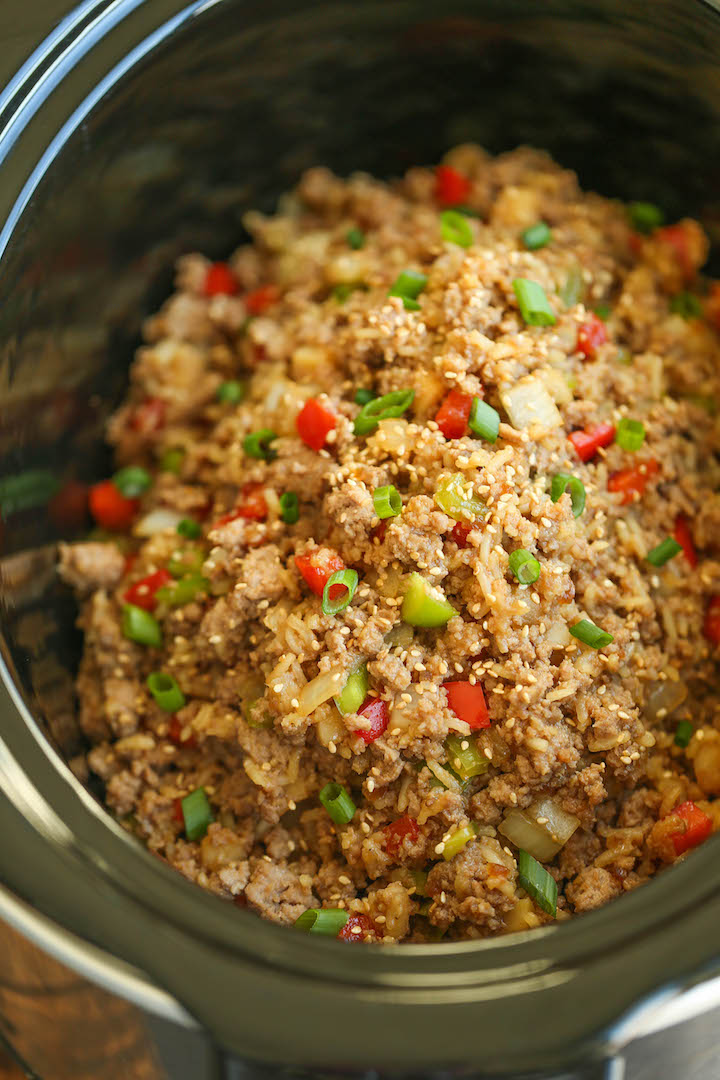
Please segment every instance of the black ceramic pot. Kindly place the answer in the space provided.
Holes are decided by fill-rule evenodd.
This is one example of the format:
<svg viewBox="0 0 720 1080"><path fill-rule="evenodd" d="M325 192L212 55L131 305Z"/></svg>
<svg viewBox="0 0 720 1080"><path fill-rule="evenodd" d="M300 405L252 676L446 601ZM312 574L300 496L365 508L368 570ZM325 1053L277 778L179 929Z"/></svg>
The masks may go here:
<svg viewBox="0 0 720 1080"><path fill-rule="evenodd" d="M436 158L451 144L475 139L494 152L527 142L547 148L602 193L659 201L671 214L696 213L716 233L720 120L720 17L715 4L694 0L575 0L307 0L87 0L57 24L49 0L27 0L6 14L2 64L17 70L0 99L0 460L4 679L0 692L0 914L35 942L98 984L140 1005L159 1041L189 1049L169 1070L179 1080L226 1076L609 1077L657 1077L709 1078L720 1073L714 1051L720 966L720 847L717 838L646 888L569 924L482 943L355 950L275 927L194 888L138 846L77 781L60 756L80 753L72 715L71 671L79 650L72 601L52 577L52 542L84 526L72 509L71 485L104 475L108 465L102 445L103 421L121 394L141 318L168 292L172 257L192 247L222 256L242 238L241 213L250 206L268 207L313 162L388 175ZM20 1031L18 1017L3 1016L0 1031L10 1043L22 1034L26 1060L43 1036ZM92 1080L114 1076L100 1047ZM664 1039L647 1033L686 1016ZM35 34L43 43L26 60L25 42ZM42 1078L65 1075L57 1063Z"/></svg>

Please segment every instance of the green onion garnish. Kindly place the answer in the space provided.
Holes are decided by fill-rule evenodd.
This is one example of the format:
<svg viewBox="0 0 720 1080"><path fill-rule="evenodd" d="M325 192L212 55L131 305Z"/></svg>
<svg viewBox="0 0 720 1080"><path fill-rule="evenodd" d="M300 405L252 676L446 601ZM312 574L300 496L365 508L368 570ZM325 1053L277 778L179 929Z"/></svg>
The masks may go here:
<svg viewBox="0 0 720 1080"><path fill-rule="evenodd" d="M674 741L675 745L682 748L687 747L694 733L694 727L690 721L684 720L678 723L675 734Z"/></svg>
<svg viewBox="0 0 720 1080"><path fill-rule="evenodd" d="M181 800L181 804L185 827L186 838L190 841L195 841L200 839L206 834L208 827L214 820L212 812L204 789L201 787L192 792Z"/></svg>
<svg viewBox="0 0 720 1080"><path fill-rule="evenodd" d="M330 908L326 909L309 909L302 913L295 922L295 927L306 932L335 937L348 921L349 914L346 910Z"/></svg>
<svg viewBox="0 0 720 1080"><path fill-rule="evenodd" d="M556 318L549 304L543 288L535 282L522 278L513 279L512 284L523 320L530 326L549 326L555 324Z"/></svg>
<svg viewBox="0 0 720 1080"><path fill-rule="evenodd" d="M358 573L352 569L347 568L335 572L330 576L325 585L322 598L322 612L327 615L334 615L348 607L355 593L358 583ZM330 591L333 586L344 586L346 591L336 599L330 599Z"/></svg>
<svg viewBox="0 0 720 1080"><path fill-rule="evenodd" d="M499 433L500 417L498 411L478 397L473 397L468 421L470 429L476 436L492 443L496 442Z"/></svg>
<svg viewBox="0 0 720 1080"><path fill-rule="evenodd" d="M115 486L125 498L136 498L148 490L151 484L151 477L147 470L138 466L128 466L116 472L112 479Z"/></svg>
<svg viewBox="0 0 720 1080"><path fill-rule="evenodd" d="M559 296L566 308L572 307L579 302L583 294L584 288L582 273L581 268L576 265L569 270L564 283L558 291Z"/></svg>
<svg viewBox="0 0 720 1080"><path fill-rule="evenodd" d="M362 661L351 671L341 692L333 700L341 713L345 715L358 712L368 694L369 680L366 663Z"/></svg>
<svg viewBox="0 0 720 1080"><path fill-rule="evenodd" d="M400 273L393 283L387 295L401 297L406 310L419 310L420 306L416 298L423 290L427 283L427 276L419 271L409 270Z"/></svg>
<svg viewBox="0 0 720 1080"><path fill-rule="evenodd" d="M267 461L273 461L277 456L276 451L269 445L278 437L276 433L270 429L261 429L246 436L243 442L243 448L245 453L250 457Z"/></svg>
<svg viewBox="0 0 720 1080"><path fill-rule="evenodd" d="M157 647L161 647L163 642L162 631L159 623L150 613L135 605L125 603L122 610L122 627L123 635L128 639L140 644Z"/></svg>
<svg viewBox="0 0 720 1080"><path fill-rule="evenodd" d="M177 533L181 536L187 539L198 539L202 534L202 528L199 523L189 518L184 518L177 524Z"/></svg>
<svg viewBox="0 0 720 1080"><path fill-rule="evenodd" d="M656 567L660 567L664 565L682 551L682 547L676 540L671 537L667 537L658 545L649 551L646 556L647 561Z"/></svg>
<svg viewBox="0 0 720 1080"><path fill-rule="evenodd" d="M607 321L611 314L611 307L606 304L600 304L594 307L594 312L598 317L604 321Z"/></svg>
<svg viewBox="0 0 720 1080"><path fill-rule="evenodd" d="M245 385L241 382L237 380L229 380L221 383L217 389L216 394L217 400L225 404L237 404L241 402L245 395Z"/></svg>
<svg viewBox="0 0 720 1080"><path fill-rule="evenodd" d="M376 399L376 395L372 390L365 388L361 388L356 391L354 400L357 404L363 406Z"/></svg>
<svg viewBox="0 0 720 1080"><path fill-rule="evenodd" d="M401 513L402 507L402 500L400 495L394 485L386 485L381 487L376 488L373 493L373 501L375 512L380 519L384 519L396 516Z"/></svg>
<svg viewBox="0 0 720 1080"><path fill-rule="evenodd" d="M328 783L319 793L319 799L334 823L339 825L348 824L352 819L356 811L356 807L352 799L344 787L338 783Z"/></svg>
<svg viewBox="0 0 720 1080"><path fill-rule="evenodd" d="M558 473L552 478L551 487L551 501L556 504L567 489L570 493L572 513L575 518L579 517L584 511L586 500L586 492L582 481L572 475L564 473Z"/></svg>
<svg viewBox="0 0 720 1080"><path fill-rule="evenodd" d="M520 885L543 911L555 918L557 914L557 883L545 868L532 856L524 850L520 850L518 857L518 877Z"/></svg>
<svg viewBox="0 0 720 1080"><path fill-rule="evenodd" d="M462 214L455 210L445 210L440 214L441 234L444 241L456 244L467 249L473 243L473 234L466 217Z"/></svg>
<svg viewBox="0 0 720 1080"><path fill-rule="evenodd" d="M428 872L420 870L410 870L410 874L413 880L415 888L415 896L427 896L426 888L428 876Z"/></svg>
<svg viewBox="0 0 720 1080"><path fill-rule="evenodd" d="M285 492L280 497L279 503L280 509L280 518L287 524L295 524L299 518L299 504L298 495L294 492Z"/></svg>
<svg viewBox="0 0 720 1080"><path fill-rule="evenodd" d="M600 649L613 642L614 636L604 631L589 620L583 619L569 628L570 634L574 637L590 647L596 649Z"/></svg>
<svg viewBox="0 0 720 1080"><path fill-rule="evenodd" d="M183 550L174 552L167 564L167 569L172 576L177 579L181 578L189 574L198 574L205 560L205 555L203 551L197 548L190 548Z"/></svg>
<svg viewBox="0 0 720 1080"><path fill-rule="evenodd" d="M170 448L163 453L160 459L160 470L173 473L177 475L180 473L185 456L185 450L182 448Z"/></svg>
<svg viewBox="0 0 720 1080"><path fill-rule="evenodd" d="M366 435L375 430L378 424L382 420L401 416L410 407L415 395L415 390L401 390L392 392L370 401L364 405L354 422L354 434L359 435Z"/></svg>
<svg viewBox="0 0 720 1080"><path fill-rule="evenodd" d="M162 672L152 672L147 679L147 686L159 707L165 711L172 713L176 712L185 705L186 700L175 679L169 674Z"/></svg>
<svg viewBox="0 0 720 1080"><path fill-rule="evenodd" d="M462 781L466 781L475 776L485 773L489 769L490 761L478 746L475 739L451 735L446 738L444 745L448 754L448 765ZM467 747L463 748L463 743L467 743Z"/></svg>
<svg viewBox="0 0 720 1080"><path fill-rule="evenodd" d="M636 201L630 203L627 208L628 215L631 223L636 231L647 234L651 232L656 228L662 225L665 219L663 211L658 207L651 203L643 201Z"/></svg>
<svg viewBox="0 0 720 1080"><path fill-rule="evenodd" d="M162 587L155 593L157 600L172 607L179 607L189 603L196 599L201 594L209 591L210 583L208 579L198 574L193 574L186 576L170 585Z"/></svg>
<svg viewBox="0 0 720 1080"><path fill-rule="evenodd" d="M521 238L525 247L529 250L538 250L549 244L552 238L552 233L550 228L545 222L541 221L522 231Z"/></svg>
<svg viewBox="0 0 720 1080"><path fill-rule="evenodd" d="M643 423L639 421L627 418L623 418L618 421L615 441L623 450L630 451L636 451L641 448L645 440L645 429Z"/></svg>
<svg viewBox="0 0 720 1080"><path fill-rule="evenodd" d="M333 297L340 303L344 303L353 292L360 290L367 291L367 286L361 282L343 282L334 286L332 290Z"/></svg>
<svg viewBox="0 0 720 1080"><path fill-rule="evenodd" d="M521 584L531 584L538 580L540 573L540 564L538 560L531 555L531 553L524 549L518 549L509 554L509 562L510 570Z"/></svg>
<svg viewBox="0 0 720 1080"><path fill-rule="evenodd" d="M437 627L445 625L457 612L445 598L441 591L428 583L418 573L413 572L410 576L409 584L404 596L401 611L401 619L409 625L421 627Z"/></svg>
<svg viewBox="0 0 720 1080"><path fill-rule="evenodd" d="M671 313L677 314L688 320L694 318L700 318L703 314L703 308L700 299L695 295L687 291L683 291L673 297L670 301L669 309Z"/></svg>
<svg viewBox="0 0 720 1080"><path fill-rule="evenodd" d="M477 827L473 822L454 830L448 839L444 841L442 852L443 857L446 861L450 860L462 850L470 840L474 839L477 834Z"/></svg>
<svg viewBox="0 0 720 1080"><path fill-rule="evenodd" d="M47 503L58 490L59 482L52 472L42 469L34 469L12 476L7 476L0 478L0 509L4 519L14 513Z"/></svg>
<svg viewBox="0 0 720 1080"><path fill-rule="evenodd" d="M366 238L362 230L357 227L353 227L348 230L346 237L347 242L350 248L354 250L359 250L364 247Z"/></svg>

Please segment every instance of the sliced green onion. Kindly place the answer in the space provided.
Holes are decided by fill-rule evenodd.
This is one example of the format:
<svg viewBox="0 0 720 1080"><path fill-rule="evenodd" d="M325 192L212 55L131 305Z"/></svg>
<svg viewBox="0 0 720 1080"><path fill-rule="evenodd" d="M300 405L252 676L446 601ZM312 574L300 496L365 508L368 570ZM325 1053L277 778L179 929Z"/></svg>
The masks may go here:
<svg viewBox="0 0 720 1080"><path fill-rule="evenodd" d="M546 246L552 240L552 233L550 228L545 222L541 221L522 231L521 237L524 245L528 250L538 250Z"/></svg>
<svg viewBox="0 0 720 1080"><path fill-rule="evenodd" d="M664 565L682 551L682 547L676 540L671 537L667 537L658 545L649 551L646 556L647 561L656 567L660 567Z"/></svg>
<svg viewBox="0 0 720 1080"><path fill-rule="evenodd" d="M238 404L244 399L246 390L245 385L241 382L237 380L229 380L221 383L217 389L216 394L218 401L225 404Z"/></svg>
<svg viewBox="0 0 720 1080"><path fill-rule="evenodd" d="M419 310L420 306L416 298L423 290L427 283L427 276L419 271L408 270L400 273L389 290L388 296L396 296L402 298L405 310Z"/></svg>
<svg viewBox="0 0 720 1080"><path fill-rule="evenodd" d="M348 230L346 237L347 243L352 250L359 250L364 247L366 240L365 235L362 230L357 227L353 227Z"/></svg>
<svg viewBox="0 0 720 1080"><path fill-rule="evenodd" d="M472 738L451 735L446 738L444 745L448 754L448 764L462 781L466 781L475 776L485 773L488 769L490 764L489 760L478 746L476 740ZM467 746L463 746L466 742Z"/></svg>
<svg viewBox="0 0 720 1080"><path fill-rule="evenodd" d="M330 576L325 585L322 598L322 612L327 615L334 615L348 607L355 593L358 583L358 573L352 569L346 568L336 572ZM345 586L346 592L336 599L330 599L330 590L337 585Z"/></svg>
<svg viewBox="0 0 720 1080"><path fill-rule="evenodd" d="M415 390L400 390L394 391L366 403L354 421L354 434L359 435L365 435L374 431L381 420L398 417L404 414L411 405L415 395Z"/></svg>
<svg viewBox="0 0 720 1080"><path fill-rule="evenodd" d="M160 470L179 475L186 455L185 449L177 447L165 450L160 459Z"/></svg>
<svg viewBox="0 0 720 1080"><path fill-rule="evenodd" d="M570 493L572 513L576 519L582 514L586 503L586 491L581 480L569 474L559 473L552 478L551 487L551 501L556 504L567 489Z"/></svg>
<svg viewBox="0 0 720 1080"><path fill-rule="evenodd" d="M151 484L151 477L147 470L139 466L128 466L115 473L112 479L115 486L125 498L136 498L148 490Z"/></svg>
<svg viewBox="0 0 720 1080"><path fill-rule="evenodd" d="M202 550L195 548L175 552L168 561L167 570L174 578L178 579L190 574L198 574L205 560L205 554Z"/></svg>
<svg viewBox="0 0 720 1080"><path fill-rule="evenodd" d="M700 299L695 295L687 291L683 291L673 297L670 302L669 308L671 313L677 314L688 320L694 318L700 318L703 314L703 308Z"/></svg>
<svg viewBox="0 0 720 1080"><path fill-rule="evenodd" d="M445 598L441 591L428 583L418 573L414 572L410 576L409 584L404 596L401 611L401 619L409 625L421 627L436 627L443 626L457 613L455 609Z"/></svg>
<svg viewBox="0 0 720 1080"><path fill-rule="evenodd" d="M474 823L470 823L455 830L448 839L443 842L443 848L442 853L443 857L446 861L450 861L454 856L464 849L468 842L476 837L477 833L477 827Z"/></svg>
<svg viewBox="0 0 720 1080"><path fill-rule="evenodd" d="M564 283L558 291L559 296L566 308L572 307L579 302L583 294L584 286L581 268L577 264L569 270Z"/></svg>
<svg viewBox="0 0 720 1080"><path fill-rule="evenodd" d="M214 819L204 788L200 787L182 799L181 804L185 827L186 838L190 841L200 840L206 833L209 826Z"/></svg>
<svg viewBox="0 0 720 1080"><path fill-rule="evenodd" d="M644 234L648 234L658 227L662 225L665 219L663 211L658 207L651 203L643 201L636 201L630 203L627 208L628 215L631 223L635 230Z"/></svg>
<svg viewBox="0 0 720 1080"><path fill-rule="evenodd" d="M593 308L595 314L601 319L605 322L610 317L612 309L609 305L605 304L599 304Z"/></svg>
<svg viewBox="0 0 720 1080"><path fill-rule="evenodd" d="M694 733L694 727L690 721L684 720L678 723L675 734L674 741L675 745L682 748L687 747Z"/></svg>
<svg viewBox="0 0 720 1080"><path fill-rule="evenodd" d="M555 880L543 866L532 856L524 850L520 850L518 858L518 877L520 885L543 911L555 918L557 914L557 884Z"/></svg>
<svg viewBox="0 0 720 1080"><path fill-rule="evenodd" d="M165 712L175 713L185 705L186 700L175 679L169 674L162 672L152 672L147 679L147 686L156 702Z"/></svg>
<svg viewBox="0 0 720 1080"><path fill-rule="evenodd" d="M376 399L376 396L372 390L365 388L360 388L355 392L354 400L357 404L363 406Z"/></svg>
<svg viewBox="0 0 720 1080"><path fill-rule="evenodd" d="M441 234L444 241L456 244L464 248L470 247L473 242L473 233L465 217L456 210L445 210L440 214Z"/></svg>
<svg viewBox="0 0 720 1080"><path fill-rule="evenodd" d="M416 896L426 897L428 895L426 889L428 877L428 872L420 870L410 870L410 874L413 880Z"/></svg>
<svg viewBox="0 0 720 1080"><path fill-rule="evenodd" d="M159 601L173 607L183 606L191 602L201 594L207 592L211 586L208 579L198 574L186 576L170 585L161 587L155 594Z"/></svg>
<svg viewBox="0 0 720 1080"><path fill-rule="evenodd" d="M621 418L617 424L615 441L623 450L630 451L636 451L641 448L645 440L645 428L642 422L627 418Z"/></svg>
<svg viewBox="0 0 720 1080"><path fill-rule="evenodd" d="M523 320L529 325L545 327L555 324L556 318L549 304L543 288L535 282L522 278L513 279L512 284Z"/></svg>
<svg viewBox="0 0 720 1080"><path fill-rule="evenodd" d="M336 705L340 712L345 715L357 713L365 700L369 686L369 680L366 663L363 661L351 671L341 692L334 699Z"/></svg>
<svg viewBox="0 0 720 1080"><path fill-rule="evenodd" d="M356 811L356 806L346 789L340 783L330 783L321 789L318 798L327 811L334 823L339 825L348 824L352 819Z"/></svg>
<svg viewBox="0 0 720 1080"><path fill-rule="evenodd" d="M343 282L334 286L332 290L333 297L340 303L344 303L353 292L360 290L367 291L367 286L361 282Z"/></svg>
<svg viewBox="0 0 720 1080"><path fill-rule="evenodd" d="M287 524L295 524L299 518L299 502L297 493L293 492L285 492L280 497L279 502L281 519Z"/></svg>
<svg viewBox="0 0 720 1080"><path fill-rule="evenodd" d="M626 366L632 366L633 362L633 358L630 349L624 346L622 346L617 349L615 356L616 361Z"/></svg>
<svg viewBox="0 0 720 1080"><path fill-rule="evenodd" d="M498 411L478 397L473 397L469 418L469 426L472 433L494 444L499 434L500 417Z"/></svg>
<svg viewBox="0 0 720 1080"><path fill-rule="evenodd" d="M150 613L135 605L125 603L122 610L122 627L123 635L128 639L140 644L157 647L161 647L163 642L162 631L159 623Z"/></svg>
<svg viewBox="0 0 720 1080"><path fill-rule="evenodd" d="M396 516L402 512L402 500L400 495L394 485L386 485L381 487L376 488L373 493L373 503L376 514L380 519L384 519Z"/></svg>
<svg viewBox="0 0 720 1080"><path fill-rule="evenodd" d="M181 536L187 539L198 539L202 534L202 528L198 522L190 518L184 518L177 524L177 533Z"/></svg>
<svg viewBox="0 0 720 1080"><path fill-rule="evenodd" d="M267 461L273 461L277 456L277 452L269 445L278 437L276 433L270 429L261 429L247 435L243 441L243 448L245 453L250 457Z"/></svg>
<svg viewBox="0 0 720 1080"><path fill-rule="evenodd" d="M531 584L538 580L541 569L539 561L529 552L524 549L518 549L509 554L509 566L511 571L517 580L522 584Z"/></svg>
<svg viewBox="0 0 720 1080"><path fill-rule="evenodd" d="M256 719L252 716L252 709L261 698L255 698L243 704L243 712L248 726L253 729L270 729L273 725L273 719L269 711L264 711L260 718Z"/></svg>
<svg viewBox="0 0 720 1080"><path fill-rule="evenodd" d="M574 637L590 647L596 649L600 649L613 642L614 636L604 631L588 619L583 619L569 628L570 634Z"/></svg>
<svg viewBox="0 0 720 1080"><path fill-rule="evenodd" d="M51 471L43 469L34 469L12 476L7 476L0 478L0 510L4 518L23 510L46 504L59 489L59 481Z"/></svg>
<svg viewBox="0 0 720 1080"><path fill-rule="evenodd" d="M433 497L437 505L448 515L458 521L468 522L487 514L487 508L483 500L472 492L472 479L462 473L456 473L442 478Z"/></svg>
<svg viewBox="0 0 720 1080"><path fill-rule="evenodd" d="M302 931L336 937L349 918L349 913L342 909L309 909L302 913L295 922L295 927Z"/></svg>

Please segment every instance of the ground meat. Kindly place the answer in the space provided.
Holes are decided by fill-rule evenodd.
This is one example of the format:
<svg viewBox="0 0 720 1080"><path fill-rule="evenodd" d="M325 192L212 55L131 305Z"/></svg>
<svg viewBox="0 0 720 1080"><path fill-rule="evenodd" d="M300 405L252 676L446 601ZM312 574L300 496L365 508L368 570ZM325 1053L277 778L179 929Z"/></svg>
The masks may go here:
<svg viewBox="0 0 720 1080"><path fill-rule="evenodd" d="M107 807L157 854L192 882L283 924L319 905L349 914L362 942L461 940L531 929L553 918L521 887L516 840L542 862L558 885L558 917L590 909L651 879L720 826L720 653L716 399L720 399L720 286L698 276L708 245L699 224L687 220L639 237L621 204L581 192L574 175L535 150L492 157L468 144L450 152L444 164L466 177L468 247L443 239L434 170L418 168L392 184L311 169L277 216L244 215L252 242L228 257L237 290L206 296L207 258L194 254L179 261L175 293L146 325L127 396L107 428L118 462L147 468L152 480L130 529L112 539L60 546L60 574L79 594L85 645L77 681L79 727L88 742L86 760L72 765L105 783ZM547 326L528 326L514 284L519 277L536 283L553 315ZM187 840L182 801L192 794L207 815L205 836ZM146 581L144 629L127 628L126 592ZM425 275L416 300L390 294L402 268ZM597 452L578 454L578 429L615 427ZM495 411L496 440L478 437L475 397ZM702 296L702 316L685 320L673 310L677 292ZM156 700L146 680L152 672L175 680L175 701ZM660 567L647 557L672 532L684 549ZM542 220L552 227L552 242L529 251L523 231ZM621 427L639 420L643 444L629 451ZM381 519L378 488L393 488L392 515ZM168 528L142 537L155 509L162 509ZM565 494L552 490L559 473L583 483ZM229 379L241 384L234 395L216 392ZM349 228L362 231L362 247L349 243ZM166 452L181 451L171 472ZM178 530L170 510L187 519Z"/></svg>

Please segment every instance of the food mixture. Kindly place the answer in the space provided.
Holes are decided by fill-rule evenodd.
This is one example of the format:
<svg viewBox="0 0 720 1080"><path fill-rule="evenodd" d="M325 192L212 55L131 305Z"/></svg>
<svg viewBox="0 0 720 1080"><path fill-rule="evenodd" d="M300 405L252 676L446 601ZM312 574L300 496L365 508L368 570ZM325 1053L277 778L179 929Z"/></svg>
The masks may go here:
<svg viewBox="0 0 720 1080"><path fill-rule="evenodd" d="M543 925L596 907L645 882L720 828L720 729L716 666L720 647L719 288L698 275L709 246L696 221L669 224L651 203L623 204L580 191L576 177L537 151L519 150L493 159L475 146L461 146L436 168L416 168L389 185L361 173L343 181L322 167L309 170L275 216L245 215L251 241L223 264L190 254L177 265L177 291L148 323L127 396L108 427L119 471L89 492L98 533L89 541L61 547L61 573L80 592L85 648L77 683L81 725L90 745L84 768L103 780L108 808L155 853L193 882L276 922L354 942L417 942L479 938Z"/></svg>

